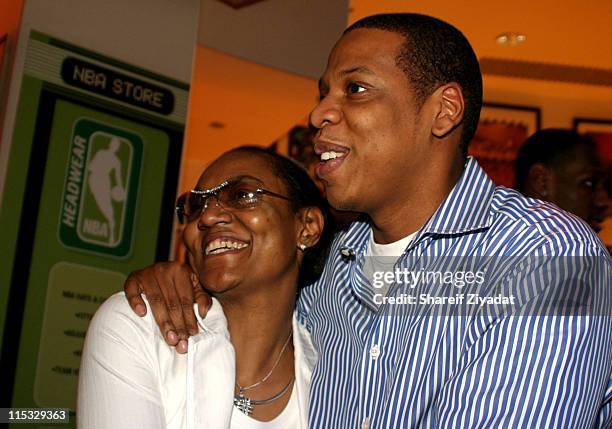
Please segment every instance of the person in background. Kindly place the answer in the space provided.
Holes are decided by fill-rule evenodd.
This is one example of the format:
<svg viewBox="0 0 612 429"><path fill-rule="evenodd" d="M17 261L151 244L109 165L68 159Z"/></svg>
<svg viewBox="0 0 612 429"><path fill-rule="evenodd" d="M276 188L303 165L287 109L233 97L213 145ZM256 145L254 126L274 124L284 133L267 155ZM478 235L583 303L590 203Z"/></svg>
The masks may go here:
<svg viewBox="0 0 612 429"><path fill-rule="evenodd" d="M516 181L516 189L526 196L550 202L567 211L576 215L588 223L595 232L599 232L601 223L605 218L609 200L605 185L605 172L599 157L595 143L587 135L581 135L571 130L550 128L537 131L527 139L520 149L515 163Z"/></svg>

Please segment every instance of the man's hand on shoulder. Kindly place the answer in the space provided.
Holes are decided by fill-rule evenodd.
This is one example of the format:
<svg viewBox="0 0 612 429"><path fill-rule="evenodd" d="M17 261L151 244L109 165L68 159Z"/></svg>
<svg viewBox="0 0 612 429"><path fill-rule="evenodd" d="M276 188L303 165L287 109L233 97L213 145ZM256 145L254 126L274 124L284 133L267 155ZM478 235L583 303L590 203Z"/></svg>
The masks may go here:
<svg viewBox="0 0 612 429"><path fill-rule="evenodd" d="M142 317L146 315L147 309L141 294L145 294L156 321L164 338L169 345L176 347L177 352L184 354L187 350L187 340L190 335L195 335L198 331L197 321L193 309L193 303L197 302L200 316L204 317L212 302L210 297L203 289L199 283L198 279L189 266L178 262L160 262L140 270L132 272L124 284L124 290L130 306L135 313Z"/></svg>

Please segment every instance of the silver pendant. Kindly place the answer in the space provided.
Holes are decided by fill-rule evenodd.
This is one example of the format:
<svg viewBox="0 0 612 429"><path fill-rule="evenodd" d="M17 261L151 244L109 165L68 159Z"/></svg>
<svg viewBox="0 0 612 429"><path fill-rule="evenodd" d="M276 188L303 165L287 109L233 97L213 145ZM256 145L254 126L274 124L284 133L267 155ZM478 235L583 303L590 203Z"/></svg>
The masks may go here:
<svg viewBox="0 0 612 429"><path fill-rule="evenodd" d="M242 393L241 394L237 396L235 394L234 399L234 404L239 411L248 416L252 413L253 409L253 405L251 404L251 400L247 397L243 396Z"/></svg>

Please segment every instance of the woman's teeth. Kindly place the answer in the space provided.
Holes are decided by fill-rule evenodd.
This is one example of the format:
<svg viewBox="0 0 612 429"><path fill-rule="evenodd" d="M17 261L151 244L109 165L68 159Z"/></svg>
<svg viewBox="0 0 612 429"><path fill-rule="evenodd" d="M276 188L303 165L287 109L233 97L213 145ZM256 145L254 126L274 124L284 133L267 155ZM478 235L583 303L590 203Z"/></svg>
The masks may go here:
<svg viewBox="0 0 612 429"><path fill-rule="evenodd" d="M344 156L345 154L341 152L329 151L321 153L320 158L322 161L326 161L331 159L335 159Z"/></svg>
<svg viewBox="0 0 612 429"><path fill-rule="evenodd" d="M237 250L242 249L248 246L248 244L240 242L228 240L214 240L207 245L205 249L205 255L213 254L217 254L232 250Z"/></svg>

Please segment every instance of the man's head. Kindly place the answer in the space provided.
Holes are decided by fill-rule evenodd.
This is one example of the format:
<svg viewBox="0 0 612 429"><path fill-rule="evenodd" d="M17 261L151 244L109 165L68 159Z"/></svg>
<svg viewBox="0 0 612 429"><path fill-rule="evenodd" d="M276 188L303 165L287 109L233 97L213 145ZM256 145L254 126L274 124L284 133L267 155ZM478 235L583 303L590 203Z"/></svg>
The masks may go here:
<svg viewBox="0 0 612 429"><path fill-rule="evenodd" d="M482 96L482 82L477 59L465 37L456 28L434 18L415 14L388 14L364 18L348 28L331 52L326 70L319 83L320 101L311 114L311 123L318 131L315 137L315 150L323 162L318 165L317 173L325 182L329 199L336 208L372 213L382 206L390 208L395 204L405 203L407 196L416 196L414 190L437 188L435 182L456 180L456 170L462 168L467 144L472 138L478 122Z"/></svg>
<svg viewBox="0 0 612 429"><path fill-rule="evenodd" d="M516 162L516 189L527 196L552 202L561 208L575 214L588 222L596 232L600 229L599 225L605 216L607 205L607 194L604 188L604 172L597 151L596 145L586 135L580 135L573 131L561 129L545 129L537 132L528 138L520 150Z"/></svg>
<svg viewBox="0 0 612 429"><path fill-rule="evenodd" d="M482 102L482 78L477 57L469 42L459 30L446 22L426 15L404 13L400 14L384 14L369 16L357 21L345 30L344 34L360 28L380 29L397 33L403 37L401 51L396 60L397 65L402 69L409 81L414 94L414 102L418 110L429 96L442 84L455 82L460 85L465 103L463 122L463 131L461 137L462 148L467 155L467 146L474 136L478 124Z"/></svg>

